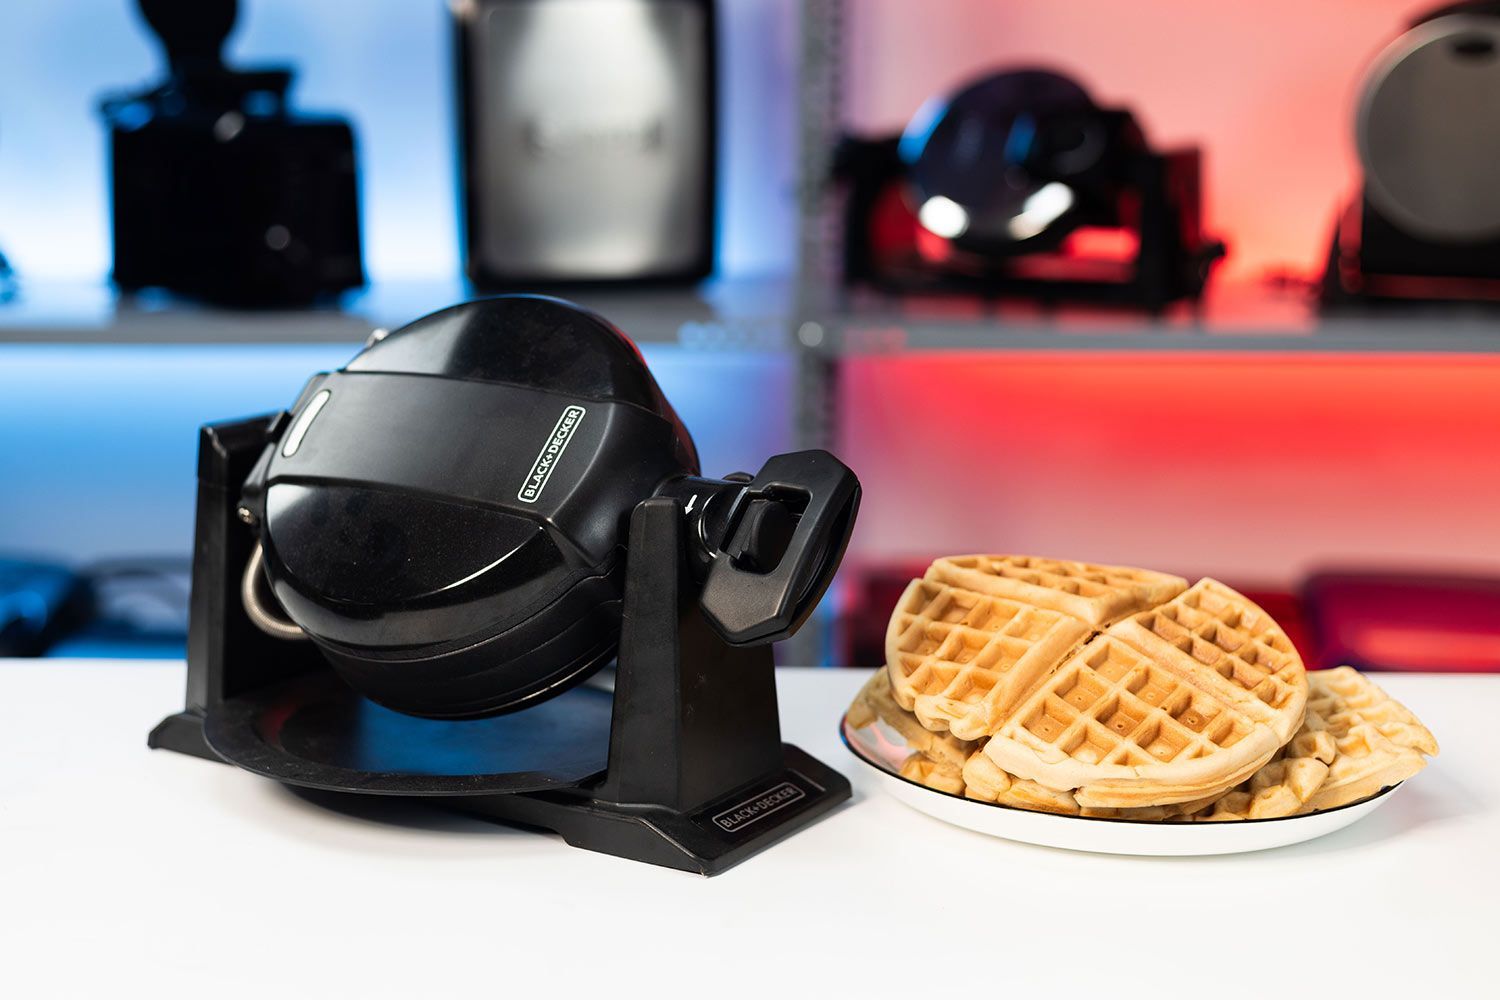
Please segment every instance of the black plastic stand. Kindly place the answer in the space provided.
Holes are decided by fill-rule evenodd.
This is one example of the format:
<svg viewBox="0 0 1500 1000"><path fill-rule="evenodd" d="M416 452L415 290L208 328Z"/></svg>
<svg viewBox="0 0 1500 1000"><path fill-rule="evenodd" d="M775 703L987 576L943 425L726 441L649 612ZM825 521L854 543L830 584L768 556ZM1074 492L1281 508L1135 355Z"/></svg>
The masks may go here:
<svg viewBox="0 0 1500 1000"><path fill-rule="evenodd" d="M1325 311L1360 311L1372 306L1384 310L1406 306L1420 310L1439 305L1464 304L1487 313L1500 305L1500 239L1441 243L1409 233L1383 215L1367 194L1362 194L1343 211L1333 233L1320 290L1320 304Z"/></svg>
<svg viewBox="0 0 1500 1000"><path fill-rule="evenodd" d="M338 681L311 643L274 640L255 629L239 606L239 580L254 538L235 516L239 485L264 446L273 419L207 426L202 432L186 709L157 725L149 745L224 761L284 782L336 792L441 797L446 804L484 817L554 830L573 846L702 874L713 875L772 845L831 810L851 795L847 779L795 747L781 743L771 647L733 647L724 643L703 617L686 561L681 503L665 497L643 501L632 514L622 630L614 694L582 687L515 715L463 723L415 719L375 706Z"/></svg>

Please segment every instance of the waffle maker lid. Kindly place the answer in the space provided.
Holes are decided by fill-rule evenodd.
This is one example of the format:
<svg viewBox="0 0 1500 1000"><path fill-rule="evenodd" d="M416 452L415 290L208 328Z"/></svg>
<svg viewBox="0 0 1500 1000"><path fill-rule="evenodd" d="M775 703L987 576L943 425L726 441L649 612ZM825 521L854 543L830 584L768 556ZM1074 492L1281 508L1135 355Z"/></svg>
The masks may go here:
<svg viewBox="0 0 1500 1000"><path fill-rule="evenodd" d="M902 135L898 151L908 170L919 219L923 227L963 248L989 253L1027 252L1057 243L1072 230L1080 200L1107 175L1114 138L1106 116L1083 86L1065 75L1041 68L1021 68L991 73L921 107ZM1131 141L1142 140L1132 118Z"/></svg>
<svg viewBox="0 0 1500 1000"><path fill-rule="evenodd" d="M258 526L266 581L279 604L349 683L372 698L411 714L459 718L517 709L579 681L612 657L618 639L626 525L633 506L669 478L699 472L693 441L630 341L604 318L559 300L518 295L471 302L430 315L373 343L341 370L313 377L244 485L243 515Z"/></svg>

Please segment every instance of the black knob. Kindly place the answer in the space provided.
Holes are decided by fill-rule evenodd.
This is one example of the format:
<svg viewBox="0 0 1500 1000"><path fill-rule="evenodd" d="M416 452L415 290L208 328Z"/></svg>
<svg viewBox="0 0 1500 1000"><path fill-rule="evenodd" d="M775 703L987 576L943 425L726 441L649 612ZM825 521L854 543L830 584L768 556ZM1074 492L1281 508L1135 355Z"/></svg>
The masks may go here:
<svg viewBox="0 0 1500 1000"><path fill-rule="evenodd" d="M784 503L768 499L754 499L748 506L726 550L736 568L759 573L767 573L775 569L787 551L796 528L796 518Z"/></svg>
<svg viewBox="0 0 1500 1000"><path fill-rule="evenodd" d="M776 456L768 461L750 483L744 485L732 517L729 543L720 545L718 558L711 558L698 602L710 624L731 645L746 646L778 641L797 631L830 584L845 551L859 503L860 485L852 471L827 452L814 450Z"/></svg>

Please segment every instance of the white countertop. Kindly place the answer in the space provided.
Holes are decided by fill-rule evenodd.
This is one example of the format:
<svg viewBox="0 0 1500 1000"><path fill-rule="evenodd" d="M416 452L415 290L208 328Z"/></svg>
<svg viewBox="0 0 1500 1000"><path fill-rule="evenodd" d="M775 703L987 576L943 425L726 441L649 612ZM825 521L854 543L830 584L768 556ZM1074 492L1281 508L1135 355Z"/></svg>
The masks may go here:
<svg viewBox="0 0 1500 1000"><path fill-rule="evenodd" d="M1485 994L1500 975L1500 786L1494 767L1500 677L1382 675L1380 681L1436 732L1444 752L1388 805L1354 826L1315 842L1257 854L1195 859L1140 859L1078 854L1013 844L946 826L886 798L838 741L835 723L867 671L782 670L779 677L785 737L850 775L856 798L830 817L714 880L574 850L552 835L514 830L416 805L333 813L251 774L144 746L148 729L182 702L181 663L0 660L0 995L11 997L383 997L567 995L848 996L1019 996L1027 985L1053 996L1310 996L1320 991L1438 997Z"/></svg>

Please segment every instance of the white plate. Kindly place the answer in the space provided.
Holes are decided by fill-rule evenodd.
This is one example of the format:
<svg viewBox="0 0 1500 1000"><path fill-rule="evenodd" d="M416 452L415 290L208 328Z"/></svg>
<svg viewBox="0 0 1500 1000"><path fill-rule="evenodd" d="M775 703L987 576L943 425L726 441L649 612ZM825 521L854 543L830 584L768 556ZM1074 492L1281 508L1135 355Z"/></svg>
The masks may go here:
<svg viewBox="0 0 1500 1000"><path fill-rule="evenodd" d="M910 752L898 733L878 721L860 730L852 729L844 719L840 727L844 743L857 758L872 768L883 788L904 804L950 824L1009 840L1043 846L1096 853L1147 856L1192 856L1251 852L1308 841L1347 827L1379 807L1399 785L1392 786L1356 803L1310 814L1268 819L1203 823L1174 823L1055 815L978 801L932 789L901 776L898 769Z"/></svg>

